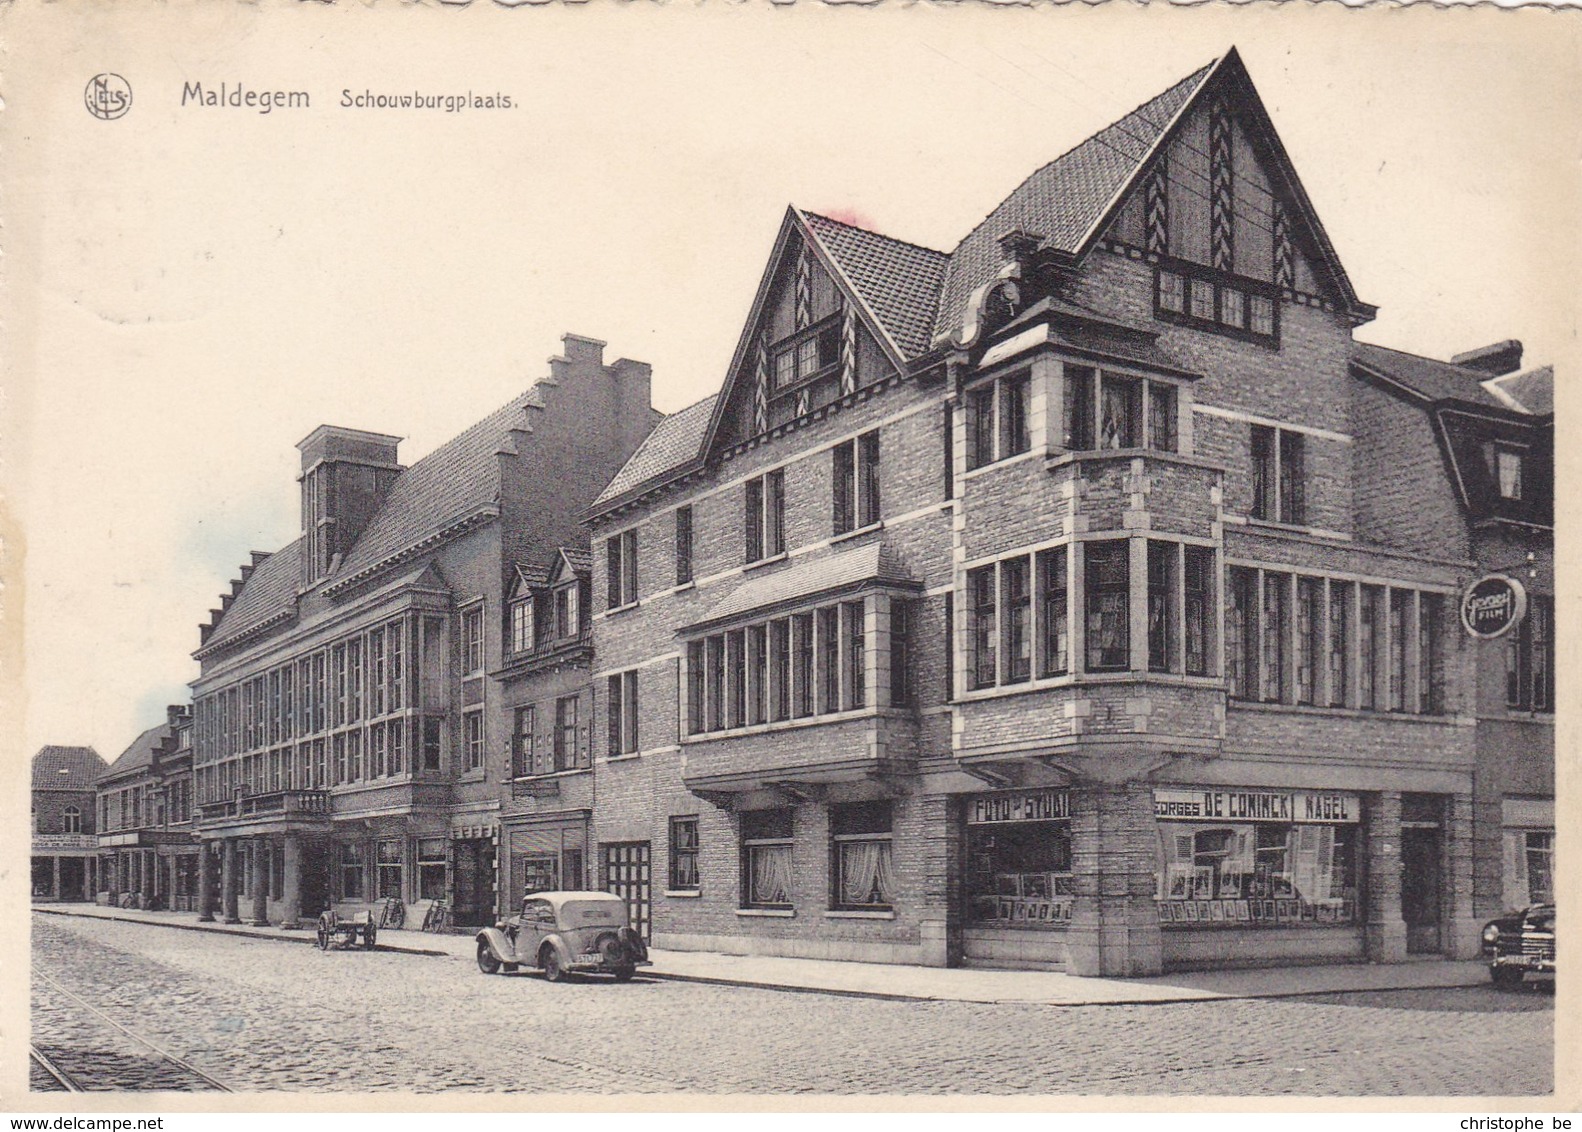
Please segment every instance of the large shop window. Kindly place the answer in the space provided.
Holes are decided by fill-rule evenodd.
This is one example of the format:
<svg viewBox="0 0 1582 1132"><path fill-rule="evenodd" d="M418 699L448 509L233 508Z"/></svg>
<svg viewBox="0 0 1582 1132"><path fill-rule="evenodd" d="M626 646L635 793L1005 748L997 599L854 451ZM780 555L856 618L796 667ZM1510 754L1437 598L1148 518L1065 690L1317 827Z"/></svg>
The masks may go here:
<svg viewBox="0 0 1582 1132"><path fill-rule="evenodd" d="M791 907L792 873L792 809L780 809L744 812L741 816L742 853L741 857L742 907L749 908L784 909Z"/></svg>
<svg viewBox="0 0 1582 1132"><path fill-rule="evenodd" d="M343 843L340 849L341 898L347 900L356 900L362 898L364 891L364 867L362 845L355 843Z"/></svg>
<svg viewBox="0 0 1582 1132"><path fill-rule="evenodd" d="M1504 907L1509 910L1520 910L1532 904L1554 902L1554 849L1555 835L1553 830L1516 830L1506 829L1504 834Z"/></svg>
<svg viewBox="0 0 1582 1132"><path fill-rule="evenodd" d="M891 803L887 801L831 805L829 810L832 842L832 909L885 911L893 907L895 890L891 837L893 817Z"/></svg>
<svg viewBox="0 0 1582 1132"><path fill-rule="evenodd" d="M1167 789L1154 791L1160 844L1158 901L1161 924L1172 927L1317 927L1357 924L1360 917L1358 872L1360 801L1356 795L1324 792Z"/></svg>
<svg viewBox="0 0 1582 1132"><path fill-rule="evenodd" d="M969 797L965 800L967 857L966 890L969 923L980 926L1037 929L1062 928L1069 923L1076 891L1072 867L1069 795L1062 790L1039 790Z"/></svg>

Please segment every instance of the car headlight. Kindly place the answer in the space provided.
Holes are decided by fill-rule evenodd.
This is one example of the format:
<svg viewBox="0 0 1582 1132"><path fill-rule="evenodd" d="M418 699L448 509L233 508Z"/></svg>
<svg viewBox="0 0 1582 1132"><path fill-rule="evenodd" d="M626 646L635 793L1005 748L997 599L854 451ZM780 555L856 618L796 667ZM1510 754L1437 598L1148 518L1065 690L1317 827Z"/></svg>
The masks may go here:
<svg viewBox="0 0 1582 1132"><path fill-rule="evenodd" d="M1486 944L1492 945L1498 942L1500 935L1499 927L1493 923L1486 925L1482 932L1482 941Z"/></svg>

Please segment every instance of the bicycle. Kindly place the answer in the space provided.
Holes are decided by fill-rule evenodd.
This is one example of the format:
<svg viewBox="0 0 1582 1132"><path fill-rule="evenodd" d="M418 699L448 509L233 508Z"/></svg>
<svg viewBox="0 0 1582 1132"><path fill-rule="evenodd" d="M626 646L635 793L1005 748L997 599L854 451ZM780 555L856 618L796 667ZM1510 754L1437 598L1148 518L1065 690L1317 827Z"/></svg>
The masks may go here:
<svg viewBox="0 0 1582 1132"><path fill-rule="evenodd" d="M405 905L396 897L390 896L383 899L378 926L382 928L387 928L399 929L403 926L405 917Z"/></svg>

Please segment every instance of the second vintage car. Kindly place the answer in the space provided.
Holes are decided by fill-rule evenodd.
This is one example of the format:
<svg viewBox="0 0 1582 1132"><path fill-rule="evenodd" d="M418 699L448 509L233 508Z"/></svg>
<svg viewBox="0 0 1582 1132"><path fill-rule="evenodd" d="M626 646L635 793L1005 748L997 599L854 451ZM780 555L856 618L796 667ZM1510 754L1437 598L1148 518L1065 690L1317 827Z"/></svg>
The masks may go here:
<svg viewBox="0 0 1582 1132"><path fill-rule="evenodd" d="M558 981L570 972L603 972L622 982L632 977L638 967L650 965L646 947L640 935L629 926L626 901L605 891L552 891L535 893L524 898L521 914L477 932L477 963L483 974L511 973L523 967L540 967L547 981Z"/></svg>
<svg viewBox="0 0 1582 1132"><path fill-rule="evenodd" d="M1541 904L1491 920L1484 928L1482 935L1482 951L1489 964L1491 978L1499 986L1519 986L1527 975L1552 980L1555 974L1555 907L1551 904Z"/></svg>

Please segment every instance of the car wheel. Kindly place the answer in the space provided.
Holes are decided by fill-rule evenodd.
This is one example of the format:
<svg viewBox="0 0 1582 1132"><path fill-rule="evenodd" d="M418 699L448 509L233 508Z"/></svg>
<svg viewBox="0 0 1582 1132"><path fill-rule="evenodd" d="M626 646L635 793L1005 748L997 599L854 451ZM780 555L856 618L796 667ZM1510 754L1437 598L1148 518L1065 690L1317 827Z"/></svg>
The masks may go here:
<svg viewBox="0 0 1582 1132"><path fill-rule="evenodd" d="M1508 967L1493 967L1491 971L1491 977L1495 985L1502 988L1512 988L1520 986L1523 981L1523 974L1520 969Z"/></svg>
<svg viewBox="0 0 1582 1132"><path fill-rule="evenodd" d="M480 940L477 945L477 964L481 972L487 975L493 975L499 973L502 965L495 956L489 944L485 941Z"/></svg>
<svg viewBox="0 0 1582 1132"><path fill-rule="evenodd" d="M614 969L612 973L616 982L625 982L631 980L634 976L636 972L636 968L632 966L622 966Z"/></svg>
<svg viewBox="0 0 1582 1132"><path fill-rule="evenodd" d="M558 955L553 947L546 945L540 956L540 965L543 971L544 977L547 982L559 982L564 978L565 973Z"/></svg>
<svg viewBox="0 0 1582 1132"><path fill-rule="evenodd" d="M319 949L327 951L330 945L330 934L322 925L317 929L316 938L316 942Z"/></svg>

